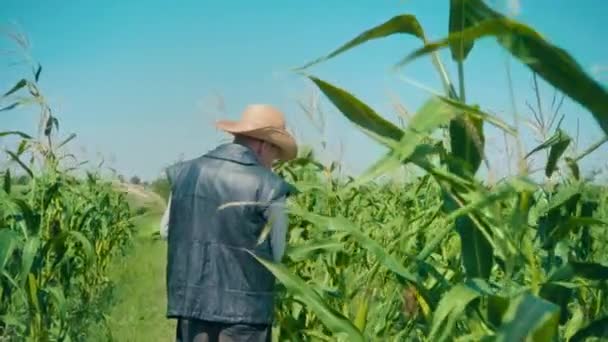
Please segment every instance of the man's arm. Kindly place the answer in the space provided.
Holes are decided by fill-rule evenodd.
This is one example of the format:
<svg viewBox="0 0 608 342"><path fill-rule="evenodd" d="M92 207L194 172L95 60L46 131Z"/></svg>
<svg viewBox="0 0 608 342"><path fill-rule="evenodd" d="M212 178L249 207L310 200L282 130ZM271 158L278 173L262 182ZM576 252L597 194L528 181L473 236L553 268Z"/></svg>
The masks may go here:
<svg viewBox="0 0 608 342"><path fill-rule="evenodd" d="M169 194L167 205L167 206L162 217L160 224L160 235L162 239L166 240L168 237L168 229L170 213L171 201L171 194Z"/></svg>

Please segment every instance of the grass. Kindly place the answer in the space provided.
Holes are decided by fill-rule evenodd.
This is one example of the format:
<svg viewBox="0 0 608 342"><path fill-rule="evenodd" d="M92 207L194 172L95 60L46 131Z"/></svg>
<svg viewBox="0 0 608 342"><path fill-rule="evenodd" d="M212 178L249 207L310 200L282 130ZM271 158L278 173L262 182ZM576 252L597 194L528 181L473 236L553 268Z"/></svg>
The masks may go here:
<svg viewBox="0 0 608 342"><path fill-rule="evenodd" d="M111 273L113 279L117 285L114 299L115 305L110 311L107 323L114 341L174 341L175 322L165 318L166 299L165 286L165 275L166 243L161 240L151 239L149 232L157 227L161 216L155 212L144 216L139 219L137 225L139 234L136 238L134 248L126 258L118 261Z"/></svg>

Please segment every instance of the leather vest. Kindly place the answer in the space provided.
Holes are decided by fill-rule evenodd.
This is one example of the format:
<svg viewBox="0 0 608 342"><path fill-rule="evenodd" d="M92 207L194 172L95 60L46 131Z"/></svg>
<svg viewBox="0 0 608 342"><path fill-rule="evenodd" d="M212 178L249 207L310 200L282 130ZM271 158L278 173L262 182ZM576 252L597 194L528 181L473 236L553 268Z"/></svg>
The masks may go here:
<svg viewBox="0 0 608 342"><path fill-rule="evenodd" d="M179 317L229 323L271 324L273 315L275 278L269 271L247 252L250 251L263 258L271 260L272 254L269 238L258 245L258 239L267 222L266 210L270 201L289 195L293 188L271 171L261 166L253 152L248 148L239 144L229 143L220 146L199 158L176 164L167 169L172 195L169 224L166 278L167 288L167 318Z"/></svg>

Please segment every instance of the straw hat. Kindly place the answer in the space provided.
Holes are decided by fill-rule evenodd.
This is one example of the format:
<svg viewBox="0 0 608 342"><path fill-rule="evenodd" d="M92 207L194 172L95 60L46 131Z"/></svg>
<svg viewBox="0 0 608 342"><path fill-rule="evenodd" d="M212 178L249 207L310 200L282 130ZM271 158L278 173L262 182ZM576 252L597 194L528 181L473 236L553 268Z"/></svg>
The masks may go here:
<svg viewBox="0 0 608 342"><path fill-rule="evenodd" d="M231 134L239 134L255 138L272 143L280 149L279 158L284 161L291 160L297 156L297 145L294 138L286 129L284 116L282 112L272 106L263 104L252 104L245 108L239 121L223 120L216 121L216 127Z"/></svg>

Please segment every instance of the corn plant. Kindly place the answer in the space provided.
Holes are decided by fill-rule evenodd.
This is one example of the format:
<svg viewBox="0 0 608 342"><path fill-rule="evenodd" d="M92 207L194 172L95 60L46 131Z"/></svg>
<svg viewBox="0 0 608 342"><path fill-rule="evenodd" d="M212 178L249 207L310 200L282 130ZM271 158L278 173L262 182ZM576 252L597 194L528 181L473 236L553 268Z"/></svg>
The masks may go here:
<svg viewBox="0 0 608 342"><path fill-rule="evenodd" d="M344 116L377 142L387 147L388 153L357 179L344 180L332 177L332 168L317 164L310 153L278 169L302 191L291 204L290 250L283 265L260 259L277 277L284 288L278 302L276 340L422 340L438 341L451 340L580 340L607 336L608 316L606 280L608 276L605 241L605 196L581 177L577 162L584 157L565 155L572 139L561 129L527 155L548 150L545 177L550 177L562 166L566 168L557 185L535 182L528 172L522 152L518 174L490 186L475 175L484 161L484 124L489 124L516 138L519 133L515 127L466 100L465 61L479 38L494 37L499 46L565 95L587 108L604 131L608 133L608 92L584 71L566 51L550 43L528 26L499 14L480 0L451 0L447 37L431 43L414 15L400 15L364 32L331 53L298 69L302 71L369 41L400 33L419 39L424 45L398 62L398 68L415 59L430 54L442 82L444 94L435 94L409 121L405 129L395 126L347 91L317 77L306 75ZM408 184L377 184L373 179L404 164L411 164L427 172L421 179ZM448 47L459 74L457 87L452 83L436 51ZM447 143L433 137L435 131L447 127Z"/></svg>
<svg viewBox="0 0 608 342"><path fill-rule="evenodd" d="M87 172L84 178L75 173L81 170L65 163L66 159L75 157L61 152L61 148L75 137L71 135L57 144L53 143L60 123L44 99L38 83L42 68L35 64L31 77L20 80L0 98L3 112L31 104L37 105L41 112L41 137L35 138L21 131L0 132L0 136L15 136L19 138L17 149L3 151L12 163L2 173L3 184L0 194L0 336L11 341L27 340L40 341L65 341L82 339L86 327L98 312L96 307L108 287L107 268L111 259L129 243L132 234L131 213L123 194L116 191L111 183L102 179L95 173ZM16 184L13 165L25 179L24 184Z"/></svg>

